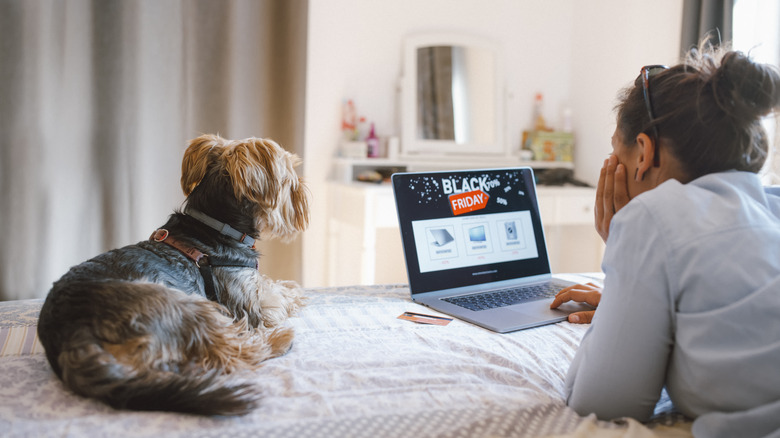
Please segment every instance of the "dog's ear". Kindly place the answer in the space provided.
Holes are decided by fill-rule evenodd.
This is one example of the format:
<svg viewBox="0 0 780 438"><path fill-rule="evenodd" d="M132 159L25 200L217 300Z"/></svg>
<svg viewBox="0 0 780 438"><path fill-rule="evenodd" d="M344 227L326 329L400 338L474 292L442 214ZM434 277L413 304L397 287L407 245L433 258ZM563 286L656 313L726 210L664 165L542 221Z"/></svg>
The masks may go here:
<svg viewBox="0 0 780 438"><path fill-rule="evenodd" d="M181 186L185 196L189 196L205 176L210 163L214 161L219 157L221 148L226 141L217 135L207 134L198 137L190 141L182 162L182 167Z"/></svg>
<svg viewBox="0 0 780 438"><path fill-rule="evenodd" d="M232 143L225 157L224 166L232 182L234 194L237 199L246 199L260 206L263 211L276 208L278 186L279 161L287 152L272 140L257 138L250 138Z"/></svg>
<svg viewBox="0 0 780 438"><path fill-rule="evenodd" d="M288 152L271 139L251 138L228 144L223 155L224 167L230 176L236 198L248 200L257 206L258 228L266 238L288 238L307 228L309 220L309 200L307 187L293 169L302 162L296 155Z"/></svg>
<svg viewBox="0 0 780 438"><path fill-rule="evenodd" d="M308 227L309 221L309 191L303 179L297 176L294 168L300 165L301 160L297 155L291 154L288 166L288 176L290 180L289 188L290 192L289 202L285 203L283 210L283 215L285 219L292 227L295 232L303 231Z"/></svg>
<svg viewBox="0 0 780 438"><path fill-rule="evenodd" d="M303 231L309 226L309 193L307 187L301 178L299 178L298 183L291 187L291 202L293 213L292 215L294 227L296 231Z"/></svg>
<svg viewBox="0 0 780 438"><path fill-rule="evenodd" d="M258 226L262 231L261 236L265 239L277 238L283 241L289 241L299 232L303 231L307 228L309 221L309 194L308 189L302 178L298 177L294 168L300 163L300 159L293 153L285 153L282 159L278 160L278 183L276 188L277 202L277 208L266 212L260 218Z"/></svg>

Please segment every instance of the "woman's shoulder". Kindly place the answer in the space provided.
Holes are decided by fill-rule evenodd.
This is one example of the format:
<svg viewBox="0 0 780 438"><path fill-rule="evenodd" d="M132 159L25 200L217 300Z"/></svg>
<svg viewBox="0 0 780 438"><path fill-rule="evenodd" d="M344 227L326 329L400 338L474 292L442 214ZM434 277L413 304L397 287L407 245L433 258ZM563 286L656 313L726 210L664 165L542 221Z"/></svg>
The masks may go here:
<svg viewBox="0 0 780 438"><path fill-rule="evenodd" d="M673 179L660 184L657 188L640 195L635 199L647 206L661 208L665 210L675 209L671 213L677 215L684 213L694 214L698 212L709 215L725 210L766 207L775 202L780 202L780 196L771 195L774 189L762 186L760 179L756 174L750 172L734 171L728 171L706 175L685 184ZM779 189L775 194L780 195Z"/></svg>
<svg viewBox="0 0 780 438"><path fill-rule="evenodd" d="M780 196L771 195L766 191L757 175L749 172L731 171L707 175L685 184L675 180L668 180L652 190L645 192L633 199L624 207L626 214L615 216L625 222L639 222L641 226L654 228L668 239L680 239L688 241L714 233L721 233L725 230L758 225L762 222L780 224Z"/></svg>

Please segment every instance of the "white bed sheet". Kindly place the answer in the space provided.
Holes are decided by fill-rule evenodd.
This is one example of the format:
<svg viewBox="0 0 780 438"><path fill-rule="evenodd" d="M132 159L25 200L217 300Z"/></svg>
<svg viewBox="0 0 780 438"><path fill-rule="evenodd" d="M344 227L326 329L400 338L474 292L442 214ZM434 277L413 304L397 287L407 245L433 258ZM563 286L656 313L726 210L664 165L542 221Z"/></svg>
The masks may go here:
<svg viewBox="0 0 780 438"><path fill-rule="evenodd" d="M119 411L68 392L51 371L34 332L41 300L0 303L0 436L176 436L373 437L422 436L485 437L489 436L530 437L569 434L586 421L564 405L563 380L580 340L588 326L561 323L500 335L454 319L448 326L422 325L396 318L405 311L435 313L410 301L408 289L402 285L308 289L309 303L290 323L297 329L294 347L287 355L266 362L254 377L266 394L258 410L238 418L214 418L156 412ZM619 424L596 422L599 429L622 428Z"/></svg>

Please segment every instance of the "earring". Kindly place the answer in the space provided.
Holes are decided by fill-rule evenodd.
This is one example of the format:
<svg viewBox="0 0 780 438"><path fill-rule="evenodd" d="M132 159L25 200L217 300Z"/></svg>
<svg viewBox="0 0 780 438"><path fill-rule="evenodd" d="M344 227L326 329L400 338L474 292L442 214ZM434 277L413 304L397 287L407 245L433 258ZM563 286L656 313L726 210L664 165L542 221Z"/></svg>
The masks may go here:
<svg viewBox="0 0 780 438"><path fill-rule="evenodd" d="M644 180L645 173L643 171L643 175L642 173L641 178L637 179L638 175L638 168L636 168L634 178L635 182L640 182Z"/></svg>

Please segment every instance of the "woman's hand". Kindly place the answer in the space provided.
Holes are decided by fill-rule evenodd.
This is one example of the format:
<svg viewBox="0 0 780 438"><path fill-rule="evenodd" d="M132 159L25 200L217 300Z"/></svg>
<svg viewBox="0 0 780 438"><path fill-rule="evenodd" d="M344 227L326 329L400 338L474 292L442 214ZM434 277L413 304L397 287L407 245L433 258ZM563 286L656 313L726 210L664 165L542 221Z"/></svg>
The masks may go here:
<svg viewBox="0 0 780 438"><path fill-rule="evenodd" d="M595 207L594 209L596 230L605 242L607 241L611 220L615 213L628 203L630 199L628 194L626 169L624 165L618 163L616 155L611 155L604 163L601 170L596 195Z"/></svg>
<svg viewBox="0 0 780 438"><path fill-rule="evenodd" d="M554 309L566 302L573 301L582 303L586 303L596 308L600 301L602 288L592 283L591 283L570 286L560 291L556 296L551 304L550 308ZM595 310L591 311L584 311L572 313L568 317L568 321L572 323L590 323L595 312Z"/></svg>

